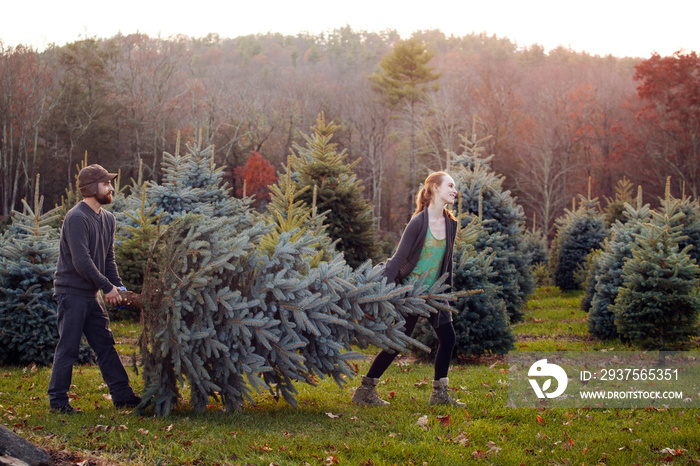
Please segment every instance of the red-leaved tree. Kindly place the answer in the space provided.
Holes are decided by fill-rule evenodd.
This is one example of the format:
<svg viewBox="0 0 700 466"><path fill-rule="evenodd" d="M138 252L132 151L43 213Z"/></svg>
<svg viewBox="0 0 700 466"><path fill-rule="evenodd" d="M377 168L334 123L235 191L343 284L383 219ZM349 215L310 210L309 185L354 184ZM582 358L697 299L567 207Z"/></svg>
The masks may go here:
<svg viewBox="0 0 700 466"><path fill-rule="evenodd" d="M256 196L253 204L257 209L264 203L268 203L270 196L269 185L276 183L278 179L275 173L273 165L268 161L264 159L260 153L254 150L245 165L234 168L234 175L237 181L236 195L240 197L245 196Z"/></svg>
<svg viewBox="0 0 700 466"><path fill-rule="evenodd" d="M660 175L672 175L683 182L696 198L700 189L700 57L694 52L686 54L677 51L673 56L664 57L654 54L651 58L636 65L635 80L639 81L638 94L643 106L637 114L638 129L636 138L643 142L640 147L646 157L650 157L655 164Z"/></svg>

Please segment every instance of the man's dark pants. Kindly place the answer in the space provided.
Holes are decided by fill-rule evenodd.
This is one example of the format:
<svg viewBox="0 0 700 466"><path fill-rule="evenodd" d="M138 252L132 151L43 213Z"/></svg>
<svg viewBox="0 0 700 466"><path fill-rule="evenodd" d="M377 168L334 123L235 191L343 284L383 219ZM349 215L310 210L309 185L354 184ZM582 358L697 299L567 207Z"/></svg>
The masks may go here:
<svg viewBox="0 0 700 466"><path fill-rule="evenodd" d="M90 346L97 356L97 361L104 380L108 387L114 403L129 399L134 393L129 384L128 375L114 347L115 341L109 326L109 319L101 296L97 295L89 297L61 293L55 296L58 303L58 323L59 341L55 351L52 372L48 390L50 406L55 408L67 405L69 401L67 394L71 386L73 364L78 360L81 339L84 334Z"/></svg>

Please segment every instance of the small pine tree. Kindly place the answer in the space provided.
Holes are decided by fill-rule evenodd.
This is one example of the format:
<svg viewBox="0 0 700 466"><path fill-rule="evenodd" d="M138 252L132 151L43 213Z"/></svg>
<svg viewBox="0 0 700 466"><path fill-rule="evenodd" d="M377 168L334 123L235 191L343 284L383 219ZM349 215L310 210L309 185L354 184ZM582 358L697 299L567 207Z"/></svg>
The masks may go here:
<svg viewBox="0 0 700 466"><path fill-rule="evenodd" d="M453 318L456 335L455 352L469 357L486 353L504 354L513 349L515 340L510 323L506 304L496 283L494 270L492 263L496 256L492 248L486 246L489 237L494 237L494 233L489 234L477 218L460 232L460 246L455 253L455 271L453 280L455 289L466 290L482 290L482 292L461 298L453 305L458 312ZM478 244L480 253L474 248Z"/></svg>
<svg viewBox="0 0 700 466"><path fill-rule="evenodd" d="M610 229L618 220L623 223L627 220L627 216L625 214L625 205L634 203L633 192L633 184L625 177L624 177L618 181L615 190L615 195L613 199L605 197L607 205L606 206L603 219L606 229Z"/></svg>
<svg viewBox="0 0 700 466"><path fill-rule="evenodd" d="M680 218L683 214L680 209L680 201L676 200L673 207L668 201L664 213L652 212L652 222L643 224L632 250L632 256L623 266L625 280L612 307L618 332L624 338L647 348L666 349L675 342L681 341L696 333L698 316L700 312L700 298L697 294L698 281L700 269L689 253L690 245L680 250L679 243L681 237Z"/></svg>
<svg viewBox="0 0 700 466"><path fill-rule="evenodd" d="M575 277L576 272L585 266L586 257L593 250L599 248L607 233L601 215L598 210L598 198L590 199L590 192L588 197L580 196L581 202L579 208L572 211L567 210L565 216L557 220L557 232L550 257L550 264L555 284L563 291L569 291L581 288Z"/></svg>
<svg viewBox="0 0 700 466"><path fill-rule="evenodd" d="M589 276L594 288L594 293L590 300L590 307L588 317L588 327L590 334L602 340L613 339L619 337L615 321L615 317L611 307L614 303L625 278L623 268L625 261L632 257L632 249L635 243L637 235L641 233L642 225L651 219L651 210L648 204L642 204L641 187L639 187L636 208L629 204L625 205L625 222L617 220L612 226L609 239L605 243L601 253L596 260L596 273Z"/></svg>
<svg viewBox="0 0 700 466"><path fill-rule="evenodd" d="M324 212L328 235L334 240L339 240L337 244L338 251L343 253L348 264L352 267L356 267L368 260L375 259L379 253L375 219L372 206L362 193L364 188L352 170L359 160L351 164L344 163L347 156L345 151L337 153L337 144L330 142L339 126L331 122L327 124L322 113L312 128L312 135L304 135L306 146L294 145L295 153L290 158L290 166L293 171L291 180L301 188L310 187L305 191L301 192L300 199L310 206L313 202L312 195L316 194L316 207L319 212Z"/></svg>
<svg viewBox="0 0 700 466"><path fill-rule="evenodd" d="M541 230L537 229L533 226L533 230L526 230L523 239L523 251L531 257L531 266L534 285L539 287L551 285L551 276L549 268L549 255L547 245L547 239Z"/></svg>
<svg viewBox="0 0 700 466"><path fill-rule="evenodd" d="M586 258L585 266L580 269L580 274L582 277L583 288L585 292L580 304L580 308L585 312L589 312L592 300L595 294L595 287L597 283L597 278L601 272L600 257L602 253L602 249L593 249ZM603 246L603 250L605 247L606 237Z"/></svg>
<svg viewBox="0 0 700 466"><path fill-rule="evenodd" d="M53 297L53 281L59 253L60 231L53 226L60 214L58 207L43 214L43 197L39 196L39 183L37 178L33 208L23 199L23 213L12 211L12 226L0 239L0 364L22 364L33 363L45 365L51 364L58 337L56 303ZM81 362L92 361L92 352L84 347L81 351Z"/></svg>
<svg viewBox="0 0 700 466"><path fill-rule="evenodd" d="M671 181L669 176L666 185L666 193L665 198L660 199L660 212L665 213L670 209L678 210L685 215L674 217L676 222L673 227L677 226L681 228L681 236L679 239L679 247L682 249L690 245L689 253L696 262L700 262L700 205L697 200L693 200L682 193L680 200L671 196Z"/></svg>
<svg viewBox="0 0 700 466"><path fill-rule="evenodd" d="M159 216L153 215L155 204L147 208L146 203L146 184L142 188L141 207L136 213L129 211L122 212L131 222L121 224L120 233L117 237L118 243L115 247L115 261L119 264L120 276L124 285L127 289L136 293L140 293L144 276L144 272L148 258L151 254L151 249L159 233Z"/></svg>
<svg viewBox="0 0 700 466"><path fill-rule="evenodd" d="M525 230L523 238L523 249L531 258L531 266L535 266L538 264L548 264L547 240L542 231L542 230L533 228L533 230Z"/></svg>
<svg viewBox="0 0 700 466"><path fill-rule="evenodd" d="M463 154L451 154L454 178L459 188L464 210L471 214L463 216L461 226L465 227L478 215L482 215L484 228L495 235L489 240L483 240L484 244L475 245L479 252L490 246L494 254L491 264L495 273L493 281L499 296L506 304L509 318L512 323L518 322L523 316L522 310L534 286L531 265L531 256L525 248L525 219L523 211L509 191L503 189L504 178L493 172L488 164L492 156L482 159L484 139L478 139L474 133L471 138L462 137L463 145Z"/></svg>

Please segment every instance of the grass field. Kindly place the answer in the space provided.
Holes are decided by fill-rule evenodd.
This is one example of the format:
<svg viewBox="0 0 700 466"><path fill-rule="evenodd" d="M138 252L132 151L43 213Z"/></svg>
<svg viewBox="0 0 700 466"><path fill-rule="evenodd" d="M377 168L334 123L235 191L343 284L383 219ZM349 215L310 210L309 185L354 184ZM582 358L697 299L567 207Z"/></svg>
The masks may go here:
<svg viewBox="0 0 700 466"><path fill-rule="evenodd" d="M492 357L455 364L450 373L450 385L456 389L453 396L467 403L466 409L427 406L433 365L404 356L387 371L379 387L380 394L392 402L389 408L356 407L349 400L359 380L353 380L343 389L330 380L321 380L316 387L299 385L299 409L260 393L256 404L238 412L224 412L214 404L206 413L196 414L185 404L167 419L142 416L113 408L97 368L86 366L74 370L73 405L85 411L79 416L49 414L46 389L50 373L49 368L0 368L0 422L35 443L52 451L56 460L76 464L156 465L161 464L218 465L455 465L465 463L507 465L613 465L700 464L700 411L693 409L520 409L508 408L507 359ZM516 351L628 349L619 342L600 342L587 335L586 314L578 309L581 293L562 293L554 289L540 289L531 297L523 322L515 326L517 336ZM131 357L139 330L134 324L113 323L120 353ZM137 391L141 381L131 365L128 370ZM360 374L366 371L369 361L358 362Z"/></svg>

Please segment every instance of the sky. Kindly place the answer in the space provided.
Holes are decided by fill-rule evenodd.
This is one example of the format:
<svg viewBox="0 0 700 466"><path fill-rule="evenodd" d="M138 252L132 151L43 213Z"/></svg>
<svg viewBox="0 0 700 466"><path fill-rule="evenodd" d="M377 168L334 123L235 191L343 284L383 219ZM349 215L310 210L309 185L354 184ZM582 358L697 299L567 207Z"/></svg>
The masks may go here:
<svg viewBox="0 0 700 466"><path fill-rule="evenodd" d="M10 0L3 6L0 18L0 40L5 48L21 44L41 50L51 44L61 45L85 38L108 38L120 33L124 35L139 32L154 37L166 38L180 34L195 37L216 33L222 38L269 32L293 35L300 33L316 34L347 26L356 31L378 32L393 29L406 38L417 30L438 29L448 35L463 36L476 32L509 39L522 48L539 44L548 51L559 46L593 55L648 58L655 52L663 56L670 55L679 50L700 52L700 34L697 23L700 12L700 0L668 0L664 1L634 0L397 0L216 0L121 0L117 2L102 2L82 0Z"/></svg>

